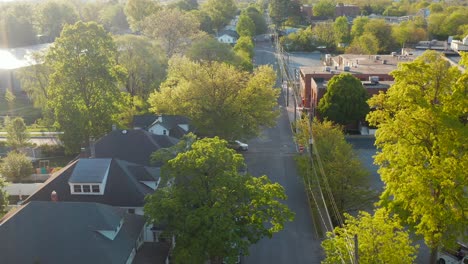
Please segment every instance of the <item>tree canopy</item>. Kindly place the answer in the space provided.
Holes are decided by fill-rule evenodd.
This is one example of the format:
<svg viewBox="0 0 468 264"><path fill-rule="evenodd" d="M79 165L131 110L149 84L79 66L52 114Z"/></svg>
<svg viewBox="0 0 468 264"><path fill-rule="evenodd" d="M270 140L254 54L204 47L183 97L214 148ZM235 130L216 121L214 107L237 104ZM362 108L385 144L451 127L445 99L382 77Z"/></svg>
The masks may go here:
<svg viewBox="0 0 468 264"><path fill-rule="evenodd" d="M327 264L345 263L348 264L355 263L354 258L354 237L357 236L358 240L358 249L359 263L386 263L390 264L409 263L415 263L417 247L412 246L412 242L409 236L409 232L400 224L397 216L392 216L384 209L377 209L372 216L364 211L359 212L358 216L354 217L349 214L345 214L346 219L344 227L337 227L331 232L327 233L327 239L322 242L326 257L322 263Z"/></svg>
<svg viewBox="0 0 468 264"><path fill-rule="evenodd" d="M7 184L5 180L1 175L0 177L0 217L1 219L6 212L7 212L8 200L8 194L4 189L4 188Z"/></svg>
<svg viewBox="0 0 468 264"><path fill-rule="evenodd" d="M283 229L285 222L293 220L293 213L280 201L287 199L282 186L277 183L271 183L267 176L254 177L248 174L244 175L239 173L239 169L245 166L242 156L226 146L228 142L215 138L204 138L193 143L187 151L179 154L164 167L164 177L173 183L165 187L158 188L154 194L148 197L145 207L145 214L154 224L164 224L166 233L175 236L176 242L174 250L175 262L184 262L189 259L193 263L203 263L209 259L213 263L220 263L225 259L235 259L241 252L248 254L249 246L257 242L264 237L271 237L275 233Z"/></svg>
<svg viewBox="0 0 468 264"><path fill-rule="evenodd" d="M37 33L33 25L32 16L33 12L30 4L20 3L15 3L13 4L8 4L0 5L0 28L2 32L0 35L0 48L12 48L36 44L37 39L36 38Z"/></svg>
<svg viewBox="0 0 468 264"><path fill-rule="evenodd" d="M359 79L348 73L343 73L339 75L336 75L328 82L326 92L318 105L318 110L321 118L326 118L338 124L344 125L364 119L364 118L369 111L369 107L366 102L368 98L368 94L366 90Z"/></svg>
<svg viewBox="0 0 468 264"><path fill-rule="evenodd" d="M57 38L54 45L49 51L46 58L51 67L53 72L50 78L48 107L54 113L55 125L59 131L65 132L60 137L69 153L78 153L83 144L88 148L90 138L98 138L103 135L111 128L112 122L111 118L116 109L116 103L119 99L119 93L117 85L117 75L118 69L115 62L115 56L116 48L111 36L100 26L93 22L85 23L79 22L74 25L65 26L61 36Z"/></svg>
<svg viewBox="0 0 468 264"><path fill-rule="evenodd" d="M236 55L229 44L220 42L212 36L206 36L206 37L198 39L192 43L192 44L185 54L189 58L194 61L213 61L230 63L230 64L234 63L236 59Z"/></svg>
<svg viewBox="0 0 468 264"><path fill-rule="evenodd" d="M201 6L201 10L205 12L211 19L212 24L213 28L216 32L222 28L225 25L234 17L237 10L236 3L232 0L206 0Z"/></svg>
<svg viewBox="0 0 468 264"><path fill-rule="evenodd" d="M160 90L152 93L149 100L151 111L161 114L183 115L191 119L199 134L206 136L219 136L224 139L247 138L259 135L261 127L274 125L278 112L274 109L279 91L273 88L276 76L271 67L263 66L256 69L252 74L239 70L232 66L224 63L214 62L208 63L191 61L183 57L174 57L169 61L168 78L161 86Z"/></svg>
<svg viewBox="0 0 468 264"><path fill-rule="evenodd" d="M459 239L460 234L466 234L466 226L468 226L468 199L466 195L468 159L468 112L466 107L468 103L467 88L468 72L461 73L457 67L452 66L436 51L428 51L410 63L400 64L397 70L392 72L396 83L384 94L380 94L370 99L368 104L376 110L370 112L367 118L371 125L377 126L376 145L380 150L375 157L375 162L379 167L379 172L385 185L384 193L381 198L381 203L399 214L403 220L415 229L416 233L423 236L427 245L431 248L431 262L435 262L437 249L448 241Z"/></svg>
<svg viewBox="0 0 468 264"><path fill-rule="evenodd" d="M12 118L6 117L4 121L5 129L7 133L6 138L6 145L11 147L15 150L17 150L28 145L29 145L29 137L30 139L29 133L26 132L26 126L24 122L23 118L19 117Z"/></svg>
<svg viewBox="0 0 468 264"><path fill-rule="evenodd" d="M272 0L270 1L269 2L269 14L273 22L274 22L276 26L280 26L287 18L288 12L288 6L290 2L291 1L285 0Z"/></svg>
<svg viewBox="0 0 468 264"><path fill-rule="evenodd" d="M127 77L125 81L125 89L133 96L139 96L146 99L151 91L158 88L160 84L165 78L165 72L167 65L167 59L162 48L149 39L143 36L131 35L120 35L115 37L115 40L118 52L117 53L117 63L124 68L127 74Z"/></svg>
<svg viewBox="0 0 468 264"><path fill-rule="evenodd" d="M135 32L141 31L141 22L151 15L157 13L160 9L158 2L153 0L127 0L125 6L124 11L127 17L127 19L131 29Z"/></svg>
<svg viewBox="0 0 468 264"><path fill-rule="evenodd" d="M236 27L236 29L237 33L241 36L253 37L255 34L256 30L254 22L246 13L242 13L239 17Z"/></svg>
<svg viewBox="0 0 468 264"><path fill-rule="evenodd" d="M67 2L63 1L50 0L43 3L39 6L38 21L41 29L41 33L49 37L53 40L60 35L63 27L67 24L74 24L78 20L78 16L73 6Z"/></svg>
<svg viewBox="0 0 468 264"><path fill-rule="evenodd" d="M32 163L28 157L24 154L16 151L12 151L7 154L7 156L2 159L2 163L0 165L0 174L4 177L10 181L15 182L21 182L25 177L30 176L33 172L33 168Z"/></svg>
<svg viewBox="0 0 468 264"><path fill-rule="evenodd" d="M335 13L335 5L334 1L330 0L319 0L318 3L313 6L313 15L315 16L334 17Z"/></svg>
<svg viewBox="0 0 468 264"><path fill-rule="evenodd" d="M142 23L143 33L149 37L155 39L157 39L165 50L168 58L177 53L182 53L191 43L195 39L200 36L199 21L190 13L185 13L177 9L164 9L166 10L148 16Z"/></svg>
<svg viewBox="0 0 468 264"><path fill-rule="evenodd" d="M311 133L312 133L317 154L320 158L320 165L317 158L313 158L313 164L308 156L299 156L297 159L300 171L302 175L312 182L316 182L313 171L322 166L324 174L319 177L321 186L328 186L333 198L325 195L326 203L330 209L335 204L338 210L339 216L332 214L331 216L332 220L335 224L339 224L339 219L345 213L353 214L361 210L368 210L378 198L376 191L370 189L370 173L364 166L350 144L346 142L342 128L329 121L320 122L316 119L311 125L307 119L302 119L297 125L299 128L296 137L298 143L304 146L308 145Z"/></svg>

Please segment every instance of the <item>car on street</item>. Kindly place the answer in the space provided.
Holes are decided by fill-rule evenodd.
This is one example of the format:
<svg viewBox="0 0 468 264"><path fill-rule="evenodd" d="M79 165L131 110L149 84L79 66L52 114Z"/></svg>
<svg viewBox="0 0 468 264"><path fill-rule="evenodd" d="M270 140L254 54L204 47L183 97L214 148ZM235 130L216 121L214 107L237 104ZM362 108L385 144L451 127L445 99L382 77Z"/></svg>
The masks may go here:
<svg viewBox="0 0 468 264"><path fill-rule="evenodd" d="M248 144L242 142L238 140L234 140L236 141L229 141L228 143L228 147L238 151L247 151L248 149Z"/></svg>

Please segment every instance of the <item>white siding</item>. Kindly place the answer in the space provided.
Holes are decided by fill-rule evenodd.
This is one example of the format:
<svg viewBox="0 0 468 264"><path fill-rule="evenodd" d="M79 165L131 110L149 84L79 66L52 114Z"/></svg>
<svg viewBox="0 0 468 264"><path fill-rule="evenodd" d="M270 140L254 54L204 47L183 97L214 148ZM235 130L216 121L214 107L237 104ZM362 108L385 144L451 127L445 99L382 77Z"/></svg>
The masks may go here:
<svg viewBox="0 0 468 264"><path fill-rule="evenodd" d="M148 129L149 132L156 135L164 135L164 130L166 131L166 135L169 135L169 131L167 130L168 129L159 124L156 124L154 125Z"/></svg>

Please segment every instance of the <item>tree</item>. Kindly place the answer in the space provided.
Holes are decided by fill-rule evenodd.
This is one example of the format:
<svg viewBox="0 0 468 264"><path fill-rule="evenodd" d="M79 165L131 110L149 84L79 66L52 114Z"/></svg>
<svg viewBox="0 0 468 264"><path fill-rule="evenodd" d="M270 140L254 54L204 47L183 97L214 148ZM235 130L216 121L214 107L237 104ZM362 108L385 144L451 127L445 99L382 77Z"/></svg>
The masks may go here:
<svg viewBox="0 0 468 264"><path fill-rule="evenodd" d="M375 157L375 162L379 167L379 172L385 185L380 203L399 214L406 223L413 227L417 234L421 234L431 250L431 263L435 263L438 248L449 241L455 241L461 234L465 234L468 223L467 211L468 199L466 195L468 158L468 114L466 109L468 98L466 91L467 73L463 73L443 59L441 54L434 51L428 51L410 63L400 64L397 70L392 72L396 83L386 92L369 99L369 105L376 110L368 114L367 119L371 125L377 126L376 145L380 150Z"/></svg>
<svg viewBox="0 0 468 264"><path fill-rule="evenodd" d="M345 16L341 16L337 18L336 17L335 23L334 21L333 27L335 34L336 41L338 44L343 43L347 44L350 40L350 32L347 18Z"/></svg>
<svg viewBox="0 0 468 264"><path fill-rule="evenodd" d="M23 118L19 117L16 117L12 119L6 117L4 121L5 129L7 133L6 140L6 145L11 147L16 151L20 148L25 147L29 144L28 142L30 137L26 130L27 129L25 124Z"/></svg>
<svg viewBox="0 0 468 264"><path fill-rule="evenodd" d="M200 9L210 16L212 22L213 28L216 32L229 22L235 15L237 8L235 2L232 0L206 0L202 5Z"/></svg>
<svg viewBox="0 0 468 264"><path fill-rule="evenodd" d="M41 31L41 33L49 37L53 40L60 35L63 28L66 24L74 24L78 19L74 6L64 1L48 0L50 1L45 2L39 6L38 20Z"/></svg>
<svg viewBox="0 0 468 264"><path fill-rule="evenodd" d="M211 18L206 12L199 10L193 10L188 13L195 17L199 23L199 29L209 34L214 34L214 32L213 28L214 28Z"/></svg>
<svg viewBox="0 0 468 264"><path fill-rule="evenodd" d="M364 34L354 39L350 45L346 50L346 53L355 54L367 54L372 55L377 53L379 49L379 41L373 34L367 33Z"/></svg>
<svg viewBox="0 0 468 264"><path fill-rule="evenodd" d="M287 51L314 51L316 47L316 43L313 31L309 26L308 28L299 30L298 32L290 34L281 38L280 41Z"/></svg>
<svg viewBox="0 0 468 264"><path fill-rule="evenodd" d="M335 44L335 39L336 41L335 34L333 28L333 24L331 23L322 23L315 25L313 29L317 42L318 45L324 45L327 49L331 49L331 50L335 49L336 45Z"/></svg>
<svg viewBox="0 0 468 264"><path fill-rule="evenodd" d="M193 263L204 263L207 259L212 263L220 263L227 258L233 259L243 252L247 253L250 245L254 244L264 237L271 237L275 233L283 229L285 222L292 220L294 215L281 201L287 199L282 186L277 183L272 183L265 175L258 177L239 174L239 169L245 166L242 156L231 149L227 148L227 142L216 138L204 138L193 143L187 152L180 153L165 166L163 177L174 182L169 186L158 188L154 194L148 197L144 210L146 215L154 224L162 224L166 226L165 232L175 237L174 257L176 262L184 262L189 259Z"/></svg>
<svg viewBox="0 0 468 264"><path fill-rule="evenodd" d="M234 51L236 51L236 52L240 50L244 51L248 53L250 59L253 58L254 54L254 44L251 38L246 36L241 36L237 41L234 47Z"/></svg>
<svg viewBox="0 0 468 264"><path fill-rule="evenodd" d="M245 13L251 18L254 23L255 27L255 34L257 35L266 33L268 29L264 16L258 10L258 9L253 6L249 6L249 7L245 9Z"/></svg>
<svg viewBox="0 0 468 264"><path fill-rule="evenodd" d="M202 38L195 41L186 52L187 57L194 61L210 61L225 62L231 64L235 64L236 59L236 55L229 44L219 42L218 40L211 36L207 36L204 38Z"/></svg>
<svg viewBox="0 0 468 264"><path fill-rule="evenodd" d="M173 3L168 6L171 8L177 8L183 11L186 11L197 10L199 6L197 0L178 0L178 1Z"/></svg>
<svg viewBox="0 0 468 264"><path fill-rule="evenodd" d="M0 35L0 48L12 48L31 45L36 44L36 36L37 34L35 28L33 27L32 16L33 12L31 6L28 4L21 4L15 3L13 4L6 4L0 7L0 28L2 32Z"/></svg>
<svg viewBox="0 0 468 264"><path fill-rule="evenodd" d="M370 173L364 166L350 144L346 142L341 126L334 125L331 121L320 122L315 119L311 125L307 119L303 119L296 124L299 128L296 137L298 143L304 146L308 145L311 133L312 133L317 154L320 158L321 163L318 163L318 158L313 157L312 164L309 156L300 156L296 159L302 176L309 182L317 182L313 172L313 167L317 168L322 167L324 174L319 179L321 187L328 186L331 196L325 195L325 200L328 208L336 207L339 215L332 214L331 217L334 224L339 225L340 223L339 219L346 213L354 214L360 210L368 210L378 198L376 191L370 189Z"/></svg>
<svg viewBox="0 0 468 264"><path fill-rule="evenodd" d="M368 98L368 94L366 90L359 79L348 73L344 73L339 75L335 75L328 83L326 92L322 99L319 101L318 110L322 118L326 118L338 124L344 125L359 121L363 119L369 111L369 107L366 102Z"/></svg>
<svg viewBox="0 0 468 264"><path fill-rule="evenodd" d="M374 35L379 41L379 53L387 53L393 50L395 46L395 42L392 36L392 29L390 25L386 23L383 19L371 19L364 27L365 33L369 33Z"/></svg>
<svg viewBox="0 0 468 264"><path fill-rule="evenodd" d="M344 263L355 263L354 258L354 237L357 236L358 240L358 254L360 263L386 263L390 264L409 263L413 263L416 257L417 247L413 246L407 230L400 224L397 216L392 216L384 209L377 209L373 215L361 210L356 218L346 213L346 220L344 227L336 227L332 232L327 232L327 238L322 243L326 256L325 260L321 263L327 264Z"/></svg>
<svg viewBox="0 0 468 264"><path fill-rule="evenodd" d="M47 107L53 112L57 129L65 133L59 137L63 140L67 153L77 153L83 144L88 147L90 138L98 138L106 133L112 125L111 117L116 109L116 103L119 99L119 93L117 85L117 74L120 70L116 66L115 58L116 48L111 36L100 26L93 22L85 23L79 22L74 25L69 25L65 27L60 37L56 39L54 46L49 51L46 58L53 71L48 88L50 97Z"/></svg>
<svg viewBox="0 0 468 264"><path fill-rule="evenodd" d="M408 43L417 43L420 41L427 39L427 35L425 30L423 28L417 27L417 25L412 21L407 21L403 22L398 25L392 27L392 35L403 48L404 48L405 44Z"/></svg>
<svg viewBox="0 0 468 264"><path fill-rule="evenodd" d="M313 14L314 16L333 17L335 16L335 3L331 0L319 0L318 3L313 6Z"/></svg>
<svg viewBox="0 0 468 264"><path fill-rule="evenodd" d="M133 96L139 96L142 98L146 99L151 91L158 88L161 82L165 79L167 64L167 59L165 56L165 52L157 45L149 39L143 36L131 35L120 35L115 37L115 42L118 50L117 57L117 63L124 68L127 74L127 77L125 81L125 89Z"/></svg>
<svg viewBox="0 0 468 264"><path fill-rule="evenodd" d="M236 26L236 30L237 32L240 36L253 37L255 34L255 26L254 22L247 14L243 13L239 16L238 22Z"/></svg>
<svg viewBox="0 0 468 264"><path fill-rule="evenodd" d="M288 11L288 9L290 1L286 0L273 0L269 1L269 15L274 23L277 27L280 27L283 22L287 19Z"/></svg>
<svg viewBox="0 0 468 264"><path fill-rule="evenodd" d="M0 167L0 174L4 177L13 182L20 182L26 177L30 176L33 172L33 167L31 162L28 157L24 154L16 151L12 151L7 154L7 156L3 158Z"/></svg>
<svg viewBox="0 0 468 264"><path fill-rule="evenodd" d="M168 78L161 86L160 91L153 92L149 97L150 110L159 114L166 114L183 115L190 119L200 135L207 136L219 136L224 139L247 138L260 134L261 128L273 125L278 114L275 108L279 90L273 88L276 77L272 67L258 67L252 74L239 70L229 64L214 62L208 63L194 62L182 57L175 57L169 61Z"/></svg>
<svg viewBox="0 0 468 264"><path fill-rule="evenodd" d="M9 210L7 210L8 202L8 194L4 189L5 186L7 185L4 178L1 175L0 178L0 218L2 218L4 214Z"/></svg>
<svg viewBox="0 0 468 264"><path fill-rule="evenodd" d="M43 52L36 52L32 54L33 60L37 62L37 63L28 67L24 67L18 70L18 74L17 76L19 79L21 84L21 88L25 91L32 100L35 107L40 108L44 110L48 100L48 93L49 77L51 73L50 66L46 63L45 56L46 54Z"/></svg>
<svg viewBox="0 0 468 264"><path fill-rule="evenodd" d="M125 14L123 4L116 4L106 5L100 12L100 21L108 31L115 33L124 32L129 29L129 25Z"/></svg>
<svg viewBox="0 0 468 264"><path fill-rule="evenodd" d="M160 9L158 2L153 0L128 0L125 6L124 11L127 17L128 22L132 31L137 32L141 31L141 27L140 23L144 21L149 16L157 13Z"/></svg>
<svg viewBox="0 0 468 264"><path fill-rule="evenodd" d="M142 26L144 34L151 38L159 40L166 52L167 57L170 58L174 54L183 52L191 43L196 38L200 37L199 24L197 19L189 13L184 13L177 9L170 9L151 15L144 20Z"/></svg>
<svg viewBox="0 0 468 264"><path fill-rule="evenodd" d="M352 38L356 38L361 36L364 32L365 25L369 22L369 18L360 16L361 17L358 17L353 20L353 24L351 28L351 34Z"/></svg>

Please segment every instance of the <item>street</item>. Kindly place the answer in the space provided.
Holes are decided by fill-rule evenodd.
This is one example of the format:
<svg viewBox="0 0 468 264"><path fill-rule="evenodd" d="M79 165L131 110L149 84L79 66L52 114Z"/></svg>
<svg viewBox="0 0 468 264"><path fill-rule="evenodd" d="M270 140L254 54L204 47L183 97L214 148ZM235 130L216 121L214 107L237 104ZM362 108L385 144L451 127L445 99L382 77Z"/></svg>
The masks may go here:
<svg viewBox="0 0 468 264"><path fill-rule="evenodd" d="M261 136L248 142L250 150L244 153L249 172L255 176L266 175L274 182L280 183L285 189L288 199L286 203L295 214L295 221L286 224L284 230L274 235L271 239L265 238L250 248L250 255L244 257L243 263L251 264L300 263L319 263L324 258L320 245L321 241L316 235L303 182L296 170L294 157L297 152L293 137L285 104L285 99L282 94L279 99L280 116L275 127L264 130ZM255 44L255 62L259 65L264 64L276 66L275 53L270 41Z"/></svg>

